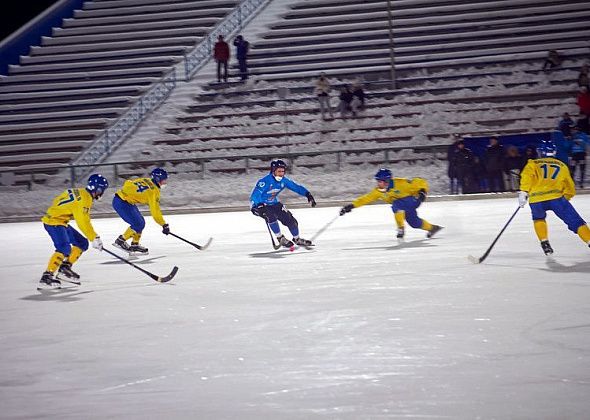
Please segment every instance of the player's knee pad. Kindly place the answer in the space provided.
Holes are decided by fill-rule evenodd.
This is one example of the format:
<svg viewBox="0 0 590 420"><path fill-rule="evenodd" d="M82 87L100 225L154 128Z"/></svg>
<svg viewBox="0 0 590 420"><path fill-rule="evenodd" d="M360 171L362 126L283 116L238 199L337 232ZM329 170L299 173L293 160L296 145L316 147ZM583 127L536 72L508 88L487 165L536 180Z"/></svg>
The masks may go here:
<svg viewBox="0 0 590 420"><path fill-rule="evenodd" d="M54 243L56 252L58 252L62 254L66 257L70 255L71 251L71 244L68 242L61 242L57 243Z"/></svg>
<svg viewBox="0 0 590 420"><path fill-rule="evenodd" d="M421 228L423 223L422 219L414 215L408 215L407 213L406 220L411 227L414 228Z"/></svg>
<svg viewBox="0 0 590 420"><path fill-rule="evenodd" d="M135 232L139 234L141 234L145 227L145 220L142 216L141 218L136 218L131 225L131 229Z"/></svg>
<svg viewBox="0 0 590 420"><path fill-rule="evenodd" d="M86 238L82 237L83 238L77 238L75 242L71 244L81 249L82 251L86 251L87 250L89 246L89 242Z"/></svg>

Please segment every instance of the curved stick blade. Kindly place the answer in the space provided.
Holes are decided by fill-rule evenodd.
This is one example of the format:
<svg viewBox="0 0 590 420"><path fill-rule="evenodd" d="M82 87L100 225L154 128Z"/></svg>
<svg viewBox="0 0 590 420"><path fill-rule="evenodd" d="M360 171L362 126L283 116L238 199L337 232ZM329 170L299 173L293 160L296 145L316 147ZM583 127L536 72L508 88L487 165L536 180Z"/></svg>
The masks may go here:
<svg viewBox="0 0 590 420"><path fill-rule="evenodd" d="M159 277L155 280L162 283L164 283L169 282L176 274L178 270L178 267L176 266L175 265L170 273L170 274L164 277Z"/></svg>

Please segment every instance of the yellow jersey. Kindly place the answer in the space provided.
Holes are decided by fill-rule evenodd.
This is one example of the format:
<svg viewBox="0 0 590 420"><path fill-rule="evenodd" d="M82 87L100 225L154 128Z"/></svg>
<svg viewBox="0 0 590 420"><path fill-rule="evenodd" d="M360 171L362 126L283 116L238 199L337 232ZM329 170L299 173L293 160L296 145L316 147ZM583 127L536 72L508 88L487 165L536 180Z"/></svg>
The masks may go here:
<svg viewBox="0 0 590 420"><path fill-rule="evenodd" d="M90 210L93 204L93 199L90 193L83 188L72 188L64 191L55 198L43 217L41 219L43 223L53 226L67 226L73 217L79 228L89 241L93 241L97 235L91 223L90 216Z"/></svg>
<svg viewBox="0 0 590 420"><path fill-rule="evenodd" d="M532 203L546 201L562 197L563 195L568 201L575 195L575 186L567 165L558 159L547 157L548 158L533 159L529 160L522 172L520 183L520 191L526 191L529 195L529 202Z"/></svg>
<svg viewBox="0 0 590 420"><path fill-rule="evenodd" d="M142 204L146 204L149 206L150 212L154 220L162 227L165 223L160 207L160 188L149 178L138 178L125 181L121 189L115 193L123 200L133 205Z"/></svg>
<svg viewBox="0 0 590 420"><path fill-rule="evenodd" d="M420 190L429 191L429 186L426 180L422 178L415 178L411 179L401 178L391 178L387 191L381 191L377 188L366 194L355 199L352 203L355 208L375 201L380 200L390 204L397 199L399 199L411 196L417 196Z"/></svg>

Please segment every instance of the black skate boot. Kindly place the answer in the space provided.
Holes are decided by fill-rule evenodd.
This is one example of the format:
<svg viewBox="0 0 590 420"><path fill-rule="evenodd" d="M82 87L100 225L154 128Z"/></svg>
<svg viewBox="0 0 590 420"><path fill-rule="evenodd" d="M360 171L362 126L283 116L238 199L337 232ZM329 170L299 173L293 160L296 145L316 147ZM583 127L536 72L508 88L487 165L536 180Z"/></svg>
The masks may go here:
<svg viewBox="0 0 590 420"><path fill-rule="evenodd" d="M403 240L405 233L405 229L403 228L398 228L396 238L399 240Z"/></svg>
<svg viewBox="0 0 590 420"><path fill-rule="evenodd" d="M297 245L306 247L307 248L312 247L315 245L309 240L298 237L294 237L292 242Z"/></svg>
<svg viewBox="0 0 590 420"><path fill-rule="evenodd" d="M427 233L427 238L431 238L438 232L444 227L436 225L432 225L432 229Z"/></svg>
<svg viewBox="0 0 590 420"><path fill-rule="evenodd" d="M541 246L546 256L547 255L552 255L554 252L548 240L541 241Z"/></svg>
<svg viewBox="0 0 590 420"><path fill-rule="evenodd" d="M63 275L67 278L77 280L80 278L80 275L72 270L72 264L68 261L63 261L60 267L59 266L58 274Z"/></svg>
<svg viewBox="0 0 590 420"><path fill-rule="evenodd" d="M115 241L113 244L114 246L119 248L127 252L131 251L130 250L130 246L121 235L115 240Z"/></svg>
<svg viewBox="0 0 590 420"><path fill-rule="evenodd" d="M285 236L281 234L281 235L277 237L278 241L282 246L286 248L290 248L294 247L294 243L286 238Z"/></svg>
<svg viewBox="0 0 590 420"><path fill-rule="evenodd" d="M59 280L54 278L53 273L47 271L45 272L44 272L37 288L39 290L56 288L60 288L61 284Z"/></svg>
<svg viewBox="0 0 590 420"><path fill-rule="evenodd" d="M148 248L142 246L137 243L132 243L129 248L129 252L130 254L139 255L148 255L149 251Z"/></svg>

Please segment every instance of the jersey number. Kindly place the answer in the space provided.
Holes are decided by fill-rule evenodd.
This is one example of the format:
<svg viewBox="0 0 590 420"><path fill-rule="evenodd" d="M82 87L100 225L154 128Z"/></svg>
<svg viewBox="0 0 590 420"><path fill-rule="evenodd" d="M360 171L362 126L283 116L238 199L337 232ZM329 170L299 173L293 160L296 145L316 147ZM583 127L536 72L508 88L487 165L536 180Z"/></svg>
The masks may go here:
<svg viewBox="0 0 590 420"><path fill-rule="evenodd" d="M547 179L549 176L549 168L550 168L554 169L550 177L552 179L556 179L560 170L560 166L555 164L542 164L541 167L543 170L543 178Z"/></svg>
<svg viewBox="0 0 590 420"><path fill-rule="evenodd" d="M137 192L140 193L141 193L146 190L149 189L149 186L143 182L141 181L139 181L134 183L137 187Z"/></svg>
<svg viewBox="0 0 590 420"><path fill-rule="evenodd" d="M72 202L75 198L72 190L67 190L68 194L69 194L68 198L65 199L61 201L57 204L59 206Z"/></svg>

